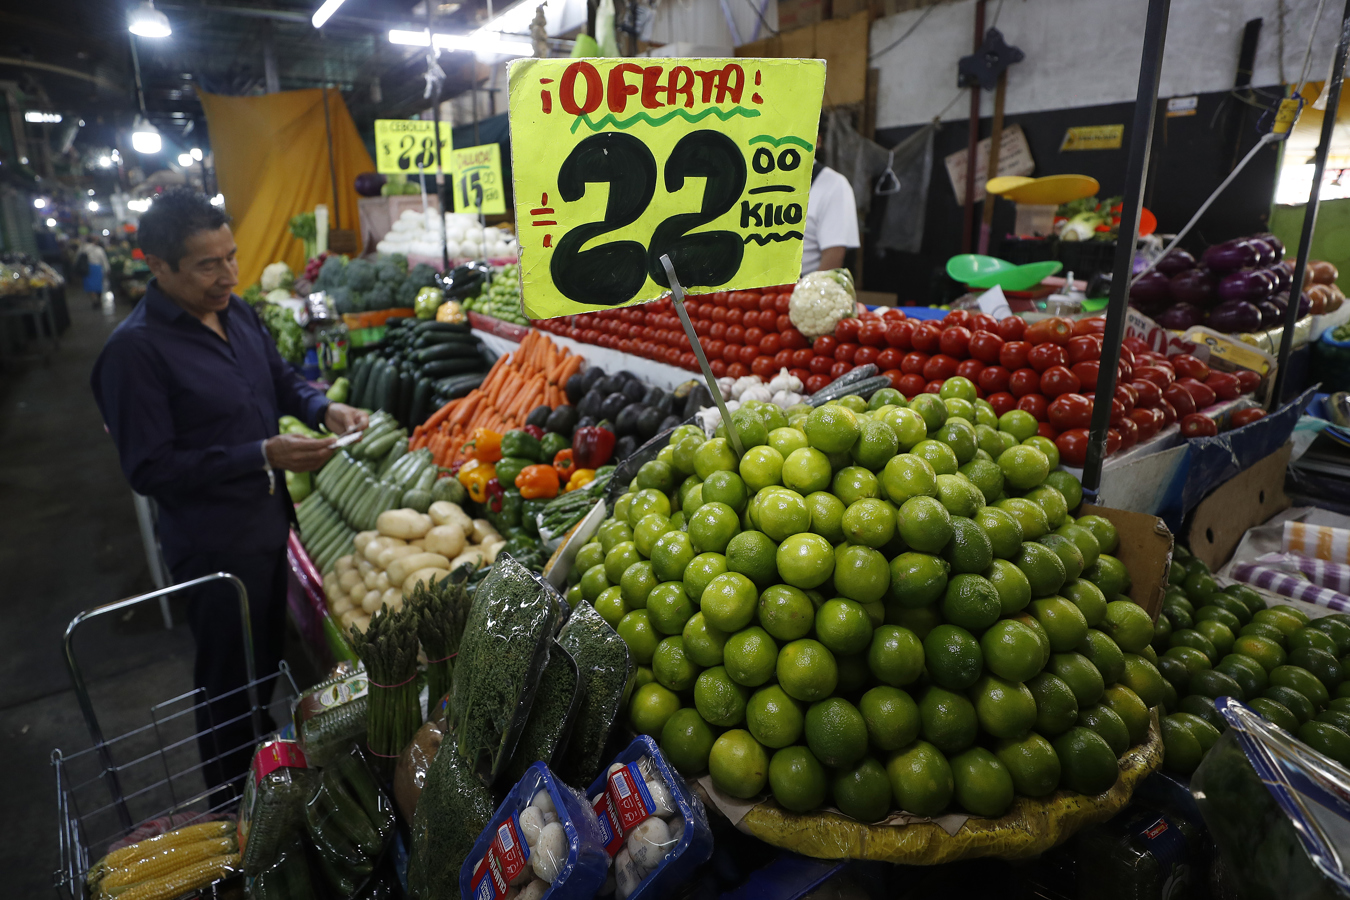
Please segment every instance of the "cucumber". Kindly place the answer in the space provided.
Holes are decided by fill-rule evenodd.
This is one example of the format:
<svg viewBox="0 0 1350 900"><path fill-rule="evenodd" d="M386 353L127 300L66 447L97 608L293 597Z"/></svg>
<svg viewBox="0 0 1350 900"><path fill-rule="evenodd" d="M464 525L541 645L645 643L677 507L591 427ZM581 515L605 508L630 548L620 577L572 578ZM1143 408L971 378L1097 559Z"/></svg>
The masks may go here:
<svg viewBox="0 0 1350 900"><path fill-rule="evenodd" d="M360 758L350 752L338 760L337 769L349 791L360 804L368 819L382 838L386 838L396 825L394 810L382 796L374 779Z"/></svg>
<svg viewBox="0 0 1350 900"><path fill-rule="evenodd" d="M380 399L380 407L396 418L396 412L398 408L399 390L399 377L396 367L391 363L386 363L384 367L384 375L381 385L382 395Z"/></svg>
<svg viewBox="0 0 1350 900"><path fill-rule="evenodd" d="M438 475L438 469L434 466L429 466L421 470L411 489L429 491L434 484Z"/></svg>
<svg viewBox="0 0 1350 900"><path fill-rule="evenodd" d="M443 360L427 363L421 367L421 374L430 378L435 378L485 369L484 361L475 354L474 357Z"/></svg>
<svg viewBox="0 0 1350 900"><path fill-rule="evenodd" d="M402 429L398 429L387 432L369 443L366 447L365 458L378 465L400 439L406 438L406 435ZM360 444L365 444L364 439Z"/></svg>
<svg viewBox="0 0 1350 900"><path fill-rule="evenodd" d="M420 377L416 381L410 406L408 424L414 426L422 424L431 413L432 381L426 377Z"/></svg>
<svg viewBox="0 0 1350 900"><path fill-rule="evenodd" d="M425 320L416 325L416 330L420 333L434 332L471 334L471 326L466 323L460 323L440 322L432 320Z"/></svg>
<svg viewBox="0 0 1350 900"><path fill-rule="evenodd" d="M419 351L415 355L416 361L422 364L455 358L464 354L468 345L463 342L438 344Z"/></svg>
<svg viewBox="0 0 1350 900"><path fill-rule="evenodd" d="M405 436L398 440L387 454L383 458L378 468L378 473L382 478L390 468L408 452L408 442Z"/></svg>
<svg viewBox="0 0 1350 900"><path fill-rule="evenodd" d="M370 357L364 356L354 361L349 398L354 406L359 406L369 377L370 365Z"/></svg>
<svg viewBox="0 0 1350 900"><path fill-rule="evenodd" d="M411 487L421 475L424 470L430 465L430 459L419 455L418 461L405 472L398 482L400 489L405 490ZM432 470L436 467L431 466Z"/></svg>

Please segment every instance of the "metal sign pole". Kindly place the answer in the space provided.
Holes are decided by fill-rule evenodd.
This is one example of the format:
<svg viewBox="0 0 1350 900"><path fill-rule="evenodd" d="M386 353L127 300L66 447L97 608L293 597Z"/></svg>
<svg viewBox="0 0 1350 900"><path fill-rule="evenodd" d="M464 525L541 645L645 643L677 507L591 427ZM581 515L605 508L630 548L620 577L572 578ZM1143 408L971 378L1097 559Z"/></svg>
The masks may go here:
<svg viewBox="0 0 1350 900"><path fill-rule="evenodd" d="M1332 140L1350 41L1350 0L1347 0L1333 62L1331 78L1323 88L1327 93L1328 102L1324 111L1319 143L1314 156L1314 173L1303 221L1273 384L1267 407L1272 411L1282 404L1286 381L1288 363L1292 354L1295 326L1298 319L1301 294L1320 202L1320 189Z"/></svg>
<svg viewBox="0 0 1350 900"><path fill-rule="evenodd" d="M1082 481L1084 498L1095 505L1100 488L1101 473L1124 333L1130 283L1157 104L1158 88L1171 0L1150 0L1146 19L1136 104L1133 119L1129 154L1124 182L1123 205L1115 254L1100 366Z"/></svg>

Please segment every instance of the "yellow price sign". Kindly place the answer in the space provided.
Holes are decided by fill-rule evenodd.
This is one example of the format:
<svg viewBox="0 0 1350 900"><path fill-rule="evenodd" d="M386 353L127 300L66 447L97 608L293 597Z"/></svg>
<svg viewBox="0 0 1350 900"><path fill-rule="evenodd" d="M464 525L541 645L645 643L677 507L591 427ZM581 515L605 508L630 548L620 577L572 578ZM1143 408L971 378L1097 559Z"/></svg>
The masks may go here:
<svg viewBox="0 0 1350 900"><path fill-rule="evenodd" d="M660 257L668 254L682 286L732 290L793 282L800 274L803 234L825 75L823 59L730 59L528 59L510 64L509 101L515 202L525 311L532 318L548 318L643 302L659 297L669 286Z"/></svg>
<svg viewBox="0 0 1350 900"><path fill-rule="evenodd" d="M455 192L455 211L477 214L504 214L506 210L499 144L493 144L453 149L449 156L450 170Z"/></svg>
<svg viewBox="0 0 1350 900"><path fill-rule="evenodd" d="M377 120L374 124L377 172L385 174L398 174L416 176L423 172L432 173L436 172L436 158L435 123L431 121L404 119L386 120ZM440 133L440 150L444 158L451 146L451 125L442 121Z"/></svg>

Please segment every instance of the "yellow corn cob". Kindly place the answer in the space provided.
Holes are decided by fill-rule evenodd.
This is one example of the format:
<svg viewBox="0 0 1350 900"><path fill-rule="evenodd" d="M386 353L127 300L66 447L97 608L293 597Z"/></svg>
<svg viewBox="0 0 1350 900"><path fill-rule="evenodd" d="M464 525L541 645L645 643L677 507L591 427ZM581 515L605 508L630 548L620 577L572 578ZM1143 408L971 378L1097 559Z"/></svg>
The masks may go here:
<svg viewBox="0 0 1350 900"><path fill-rule="evenodd" d="M235 823L231 821L211 821L182 827L121 848L108 854L90 869L87 879L91 885L110 870L119 868L170 847L184 845L211 838L223 837L235 833Z"/></svg>
<svg viewBox="0 0 1350 900"><path fill-rule="evenodd" d="M237 849L234 838L229 836L204 840L185 845L165 848L122 867L107 872L99 882L99 890L102 896L116 896L128 888L141 882L166 875L207 858L228 854Z"/></svg>
<svg viewBox="0 0 1350 900"><path fill-rule="evenodd" d="M177 870L169 874L140 883L122 893L118 900L171 900L186 892L201 888L226 875L233 873L240 863L240 854L212 857Z"/></svg>

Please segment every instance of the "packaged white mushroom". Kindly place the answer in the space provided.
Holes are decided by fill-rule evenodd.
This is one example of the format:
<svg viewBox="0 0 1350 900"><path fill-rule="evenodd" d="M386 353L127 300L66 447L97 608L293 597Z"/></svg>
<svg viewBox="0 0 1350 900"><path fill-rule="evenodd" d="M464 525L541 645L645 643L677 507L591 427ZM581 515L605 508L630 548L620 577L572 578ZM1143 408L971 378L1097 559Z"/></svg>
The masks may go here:
<svg viewBox="0 0 1350 900"><path fill-rule="evenodd" d="M614 763L608 768L601 791L593 788L590 800L600 820L607 851L612 855L613 879L606 882L618 900L626 900L642 886L642 882L656 871L662 862L680 843L688 824L682 811L672 797L672 789L649 756L644 755L629 763Z"/></svg>

